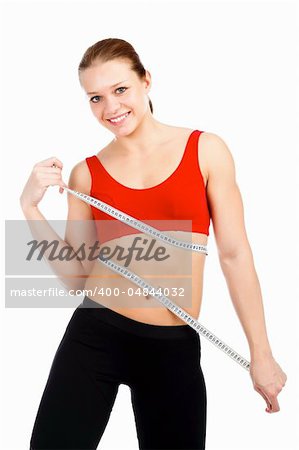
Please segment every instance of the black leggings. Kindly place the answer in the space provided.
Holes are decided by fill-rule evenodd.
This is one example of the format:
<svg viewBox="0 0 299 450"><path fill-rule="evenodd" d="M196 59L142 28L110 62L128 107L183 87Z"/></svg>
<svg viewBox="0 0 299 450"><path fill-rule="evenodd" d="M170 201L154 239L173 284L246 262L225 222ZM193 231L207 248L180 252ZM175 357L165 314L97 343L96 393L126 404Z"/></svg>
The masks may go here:
<svg viewBox="0 0 299 450"><path fill-rule="evenodd" d="M128 318L85 297L83 301L74 311L55 355L37 413L30 442L31 450L49 449L53 450L60 449L85 450L96 449L104 432L117 395L119 385L124 384L130 387L131 399L140 449L205 449L207 398L205 380L200 366L201 348L199 334L188 325L165 326L148 324Z"/></svg>

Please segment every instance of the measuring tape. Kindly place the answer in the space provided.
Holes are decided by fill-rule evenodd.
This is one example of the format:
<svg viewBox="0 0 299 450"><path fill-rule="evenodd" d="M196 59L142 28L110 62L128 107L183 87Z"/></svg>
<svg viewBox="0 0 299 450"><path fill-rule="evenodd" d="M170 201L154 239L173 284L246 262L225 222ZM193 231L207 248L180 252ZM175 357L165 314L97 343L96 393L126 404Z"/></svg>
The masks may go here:
<svg viewBox="0 0 299 450"><path fill-rule="evenodd" d="M109 267L115 272L120 274L142 288L147 289L150 295L156 299L201 335L203 336L248 371L250 368L250 363L243 357L211 332L190 315L183 309L167 297L157 291L160 290L147 283L135 273L114 262L104 258L100 255L98 258L100 262ZM66 191L98 209L123 222L143 232L172 245L188 250L196 251L208 255L207 250L207 246L203 245L184 242L170 237L160 231L125 213L115 208L108 204L90 196L68 188L63 187Z"/></svg>
<svg viewBox="0 0 299 450"><path fill-rule="evenodd" d="M121 221L141 231L151 235L169 244L188 250L196 251L208 255L207 250L207 246L199 244L190 243L172 238L166 234L163 233L159 230L146 224L127 214L115 208L104 202L82 193L64 187L64 189L86 202L100 210Z"/></svg>

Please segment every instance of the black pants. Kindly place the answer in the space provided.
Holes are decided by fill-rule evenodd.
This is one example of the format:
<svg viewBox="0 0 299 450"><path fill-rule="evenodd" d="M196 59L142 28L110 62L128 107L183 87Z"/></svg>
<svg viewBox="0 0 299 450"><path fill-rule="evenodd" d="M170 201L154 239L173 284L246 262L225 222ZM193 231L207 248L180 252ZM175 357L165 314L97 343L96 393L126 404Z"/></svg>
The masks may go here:
<svg viewBox="0 0 299 450"><path fill-rule="evenodd" d="M32 450L49 449L53 450L60 449L85 450L96 449L104 432L117 395L119 385L124 384L130 387L132 404L140 449L205 449L207 399L205 380L200 365L201 349L199 334L188 325L163 326L147 324L133 320L104 307L85 296L82 303L75 309L55 355L37 413L30 442Z"/></svg>

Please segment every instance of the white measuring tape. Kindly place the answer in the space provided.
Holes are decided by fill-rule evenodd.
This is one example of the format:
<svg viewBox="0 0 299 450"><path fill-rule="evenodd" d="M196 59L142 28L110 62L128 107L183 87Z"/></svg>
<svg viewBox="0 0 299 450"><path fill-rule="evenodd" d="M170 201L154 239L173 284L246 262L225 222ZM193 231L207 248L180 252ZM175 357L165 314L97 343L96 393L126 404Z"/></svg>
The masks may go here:
<svg viewBox="0 0 299 450"><path fill-rule="evenodd" d="M142 288L147 289L151 296L155 298L172 312L180 318L201 335L203 336L248 371L250 368L250 363L244 358L206 328L179 306L167 297L157 291L160 290L147 283L135 273L107 259L105 259L100 255L98 258L100 262L109 267L115 272L120 274ZM125 213L115 208L108 204L90 196L68 188L63 187L66 191L98 209L119 220L143 232L168 243L187 250L197 251L207 255L207 246L203 245L184 242L170 237L160 231Z"/></svg>

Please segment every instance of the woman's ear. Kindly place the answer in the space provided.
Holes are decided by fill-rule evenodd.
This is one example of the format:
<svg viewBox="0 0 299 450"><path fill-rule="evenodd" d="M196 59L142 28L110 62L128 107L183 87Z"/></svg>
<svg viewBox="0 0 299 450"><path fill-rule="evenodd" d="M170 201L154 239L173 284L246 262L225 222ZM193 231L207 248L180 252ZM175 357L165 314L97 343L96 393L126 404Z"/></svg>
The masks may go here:
<svg viewBox="0 0 299 450"><path fill-rule="evenodd" d="M150 91L151 85L152 84L151 81L151 75L149 71L147 70L146 69L145 81L146 85L145 85L147 93Z"/></svg>

